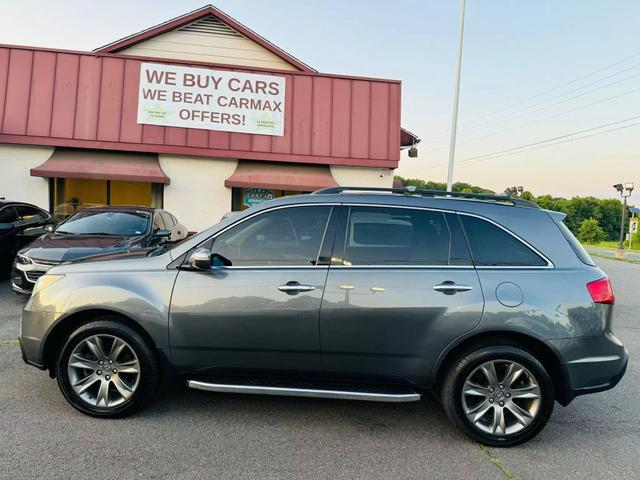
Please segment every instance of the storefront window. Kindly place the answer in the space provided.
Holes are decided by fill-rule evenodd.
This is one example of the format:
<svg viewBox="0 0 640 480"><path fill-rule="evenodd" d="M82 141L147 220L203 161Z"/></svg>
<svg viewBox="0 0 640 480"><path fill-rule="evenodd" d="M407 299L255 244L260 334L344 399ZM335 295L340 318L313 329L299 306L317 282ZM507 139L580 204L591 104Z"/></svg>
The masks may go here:
<svg viewBox="0 0 640 480"><path fill-rule="evenodd" d="M258 188L233 188L232 195L232 211L241 211L263 202L284 196L301 194L301 191L277 190Z"/></svg>
<svg viewBox="0 0 640 480"><path fill-rule="evenodd" d="M53 194L53 214L61 218L66 218L82 208L109 205L129 205L162 208L163 185L149 182L140 182L62 178L57 178L52 182Z"/></svg>

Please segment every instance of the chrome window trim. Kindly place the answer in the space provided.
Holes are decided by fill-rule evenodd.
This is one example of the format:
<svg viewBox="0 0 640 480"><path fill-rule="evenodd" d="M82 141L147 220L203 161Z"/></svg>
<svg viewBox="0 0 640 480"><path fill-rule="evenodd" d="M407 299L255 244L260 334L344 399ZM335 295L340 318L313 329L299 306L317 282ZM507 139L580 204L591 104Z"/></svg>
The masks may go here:
<svg viewBox="0 0 640 480"><path fill-rule="evenodd" d="M212 267L212 271L237 270L270 270L274 269L287 270L298 270L328 268L328 265L317 266L309 265L272 265L250 266L246 266L242 265L238 266L232 266L228 266Z"/></svg>
<svg viewBox="0 0 640 480"><path fill-rule="evenodd" d="M373 269L371 268L380 269L428 269L432 270L443 269L454 269L473 270L475 266L471 265L467 266L461 265L423 265L419 264L413 265L408 265L403 265L331 265L331 269Z"/></svg>
<svg viewBox="0 0 640 480"><path fill-rule="evenodd" d="M485 270L544 270L555 269L553 262L528 242L493 220L482 215L460 211L455 209L448 209L406 205L393 205L373 203L349 202L314 202L289 205L282 205L259 211L227 226L218 232L204 240L193 248L197 248L210 240L215 240L218 236L250 219L265 213L286 208L291 208L315 206L343 206L347 207L358 206L384 208L394 208L423 210L464 215L478 218L494 225L504 231L538 255L548 264L544 266L502 266L450 265L357 265L353 266L347 265L315 265L311 266L303 265L278 265L217 267L224 270L243 269L287 269L291 268L304 269L330 268L343 269L421 269L461 269L468 270L472 269ZM329 217L323 235L323 239L331 217Z"/></svg>

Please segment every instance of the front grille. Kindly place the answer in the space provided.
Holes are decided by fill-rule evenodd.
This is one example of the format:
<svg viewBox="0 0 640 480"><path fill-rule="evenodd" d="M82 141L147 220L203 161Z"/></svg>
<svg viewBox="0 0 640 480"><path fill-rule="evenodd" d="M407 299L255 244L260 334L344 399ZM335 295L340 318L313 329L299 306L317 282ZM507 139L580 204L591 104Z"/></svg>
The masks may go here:
<svg viewBox="0 0 640 480"><path fill-rule="evenodd" d="M32 271L25 272L25 275L30 282L34 282L35 283L38 279L39 278L47 272L41 271L34 271L36 270Z"/></svg>

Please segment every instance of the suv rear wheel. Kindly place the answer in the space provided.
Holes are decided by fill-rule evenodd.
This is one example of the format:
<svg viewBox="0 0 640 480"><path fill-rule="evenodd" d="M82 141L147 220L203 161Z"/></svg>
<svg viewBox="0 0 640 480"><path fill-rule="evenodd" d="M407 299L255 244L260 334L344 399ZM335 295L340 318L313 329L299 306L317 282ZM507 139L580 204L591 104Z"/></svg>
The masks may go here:
<svg viewBox="0 0 640 480"><path fill-rule="evenodd" d="M136 332L127 326L117 322L116 317L104 317L98 320L83 325L73 332L67 339L59 353L56 362L56 371L59 386L65 397L74 407L84 413L99 417L118 417L127 415L151 400L157 390L158 366L152 350L145 340Z"/></svg>
<svg viewBox="0 0 640 480"><path fill-rule="evenodd" d="M451 363L445 375L441 392L441 401L448 416L466 435L481 443L492 446L512 446L529 440L542 430L552 413L554 404L554 394L552 380L541 363L530 353L516 346L506 345L481 347L464 353Z"/></svg>

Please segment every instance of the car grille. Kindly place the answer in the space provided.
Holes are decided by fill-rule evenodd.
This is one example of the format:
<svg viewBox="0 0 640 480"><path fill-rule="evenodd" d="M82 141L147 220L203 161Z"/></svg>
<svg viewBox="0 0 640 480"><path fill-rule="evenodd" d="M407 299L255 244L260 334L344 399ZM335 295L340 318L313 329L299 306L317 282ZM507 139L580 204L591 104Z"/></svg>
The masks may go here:
<svg viewBox="0 0 640 480"><path fill-rule="evenodd" d="M29 271L25 272L25 274L28 280L32 282L36 282L40 277L46 273L47 272L41 271L31 270L33 271Z"/></svg>

